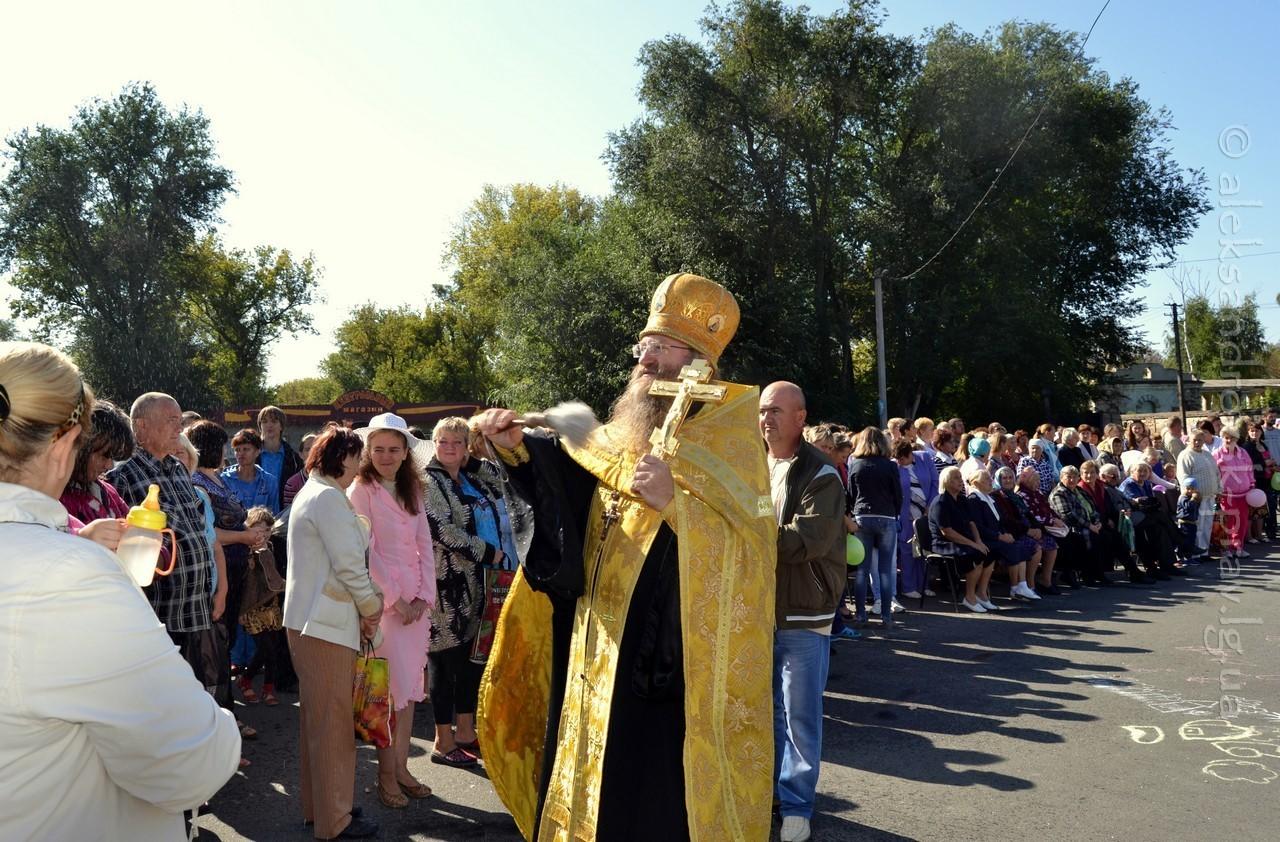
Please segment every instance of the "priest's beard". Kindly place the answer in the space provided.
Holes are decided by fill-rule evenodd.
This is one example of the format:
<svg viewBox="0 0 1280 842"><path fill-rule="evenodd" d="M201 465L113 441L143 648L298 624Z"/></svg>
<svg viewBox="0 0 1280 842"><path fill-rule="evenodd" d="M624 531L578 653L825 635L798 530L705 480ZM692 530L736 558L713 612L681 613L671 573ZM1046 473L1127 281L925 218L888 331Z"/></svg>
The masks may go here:
<svg viewBox="0 0 1280 842"><path fill-rule="evenodd" d="M632 372L625 390L612 405L609 421L611 436L618 445L635 454L641 454L649 449L652 431L662 424L672 403L672 397L651 396L648 391L655 379L675 379L679 373L679 367L669 370L657 366L649 370L638 364Z"/></svg>

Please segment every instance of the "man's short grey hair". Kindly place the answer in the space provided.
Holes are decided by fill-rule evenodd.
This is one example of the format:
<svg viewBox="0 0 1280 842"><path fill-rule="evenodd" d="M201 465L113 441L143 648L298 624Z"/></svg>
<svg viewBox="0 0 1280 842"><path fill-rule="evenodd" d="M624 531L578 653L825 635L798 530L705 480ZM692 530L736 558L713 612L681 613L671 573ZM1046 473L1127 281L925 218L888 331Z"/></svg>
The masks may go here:
<svg viewBox="0 0 1280 842"><path fill-rule="evenodd" d="M1114 464L1109 463L1102 466L1100 470L1100 476L1105 477L1120 476L1120 469Z"/></svg>
<svg viewBox="0 0 1280 842"><path fill-rule="evenodd" d="M148 392L138 397L131 406L130 413L130 420L134 423L141 419L147 418L160 403L171 402L176 403L175 399L166 393L156 392Z"/></svg>

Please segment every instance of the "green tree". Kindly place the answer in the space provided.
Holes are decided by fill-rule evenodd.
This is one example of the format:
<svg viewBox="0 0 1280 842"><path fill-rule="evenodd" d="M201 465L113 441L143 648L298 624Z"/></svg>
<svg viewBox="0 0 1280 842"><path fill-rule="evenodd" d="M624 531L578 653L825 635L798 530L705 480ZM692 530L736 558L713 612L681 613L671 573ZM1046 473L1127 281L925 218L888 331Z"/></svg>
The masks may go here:
<svg viewBox="0 0 1280 842"><path fill-rule="evenodd" d="M328 377L309 377L284 382L274 388L274 403L281 405L317 405L330 404L345 392L340 383Z"/></svg>
<svg viewBox="0 0 1280 842"><path fill-rule="evenodd" d="M252 252L225 249L214 235L210 233L188 248L181 258L177 274L182 278L189 303L189 319L207 350L205 360L209 373L209 385L216 398L229 406L259 403L269 395L265 382L268 351L282 336L314 331L309 307L317 301L317 269L312 255L296 261L289 251L266 246L256 247Z"/></svg>
<svg viewBox="0 0 1280 842"><path fill-rule="evenodd" d="M1206 295L1197 294L1185 299L1183 311L1183 360L1189 371L1201 379L1266 378L1274 349L1266 342L1264 329L1259 318L1256 295L1250 294L1237 303L1213 304ZM1166 365L1175 365L1172 334L1165 336Z"/></svg>
<svg viewBox="0 0 1280 842"><path fill-rule="evenodd" d="M1131 316L1141 308L1137 295L1149 266L1171 255L1206 210L1203 173L1179 169L1168 149L1169 116L1141 99L1132 80L1111 81L1080 54L1079 37L1044 24L1010 24L978 37L948 26L932 33L924 46L922 70L905 92L896 129L876 172L875 201L862 219L872 243L868 268L885 271L890 403L902 411L1002 418L1020 425L1042 419L1048 404L1059 417L1083 410L1108 371L1139 356L1144 348ZM938 252L978 203L998 173L999 182L958 235L922 272L902 280Z"/></svg>
<svg viewBox="0 0 1280 842"><path fill-rule="evenodd" d="M1280 342L1270 344L1265 356L1264 376L1268 378L1280 378Z"/></svg>
<svg viewBox="0 0 1280 842"><path fill-rule="evenodd" d="M94 100L78 109L67 130L41 126L9 137L5 155L10 166L0 187L0 269L16 268L12 282L19 294L14 306L15 314L36 319L42 338L67 340L88 378L102 395L126 402L145 390L158 389L172 393L185 405L201 406L209 403L199 345L187 320L182 278L173 272L178 257L215 221L217 209L232 186L232 174L217 163L206 117L199 111L169 111L149 84L132 84L110 101Z"/></svg>
<svg viewBox="0 0 1280 842"><path fill-rule="evenodd" d="M627 204L615 199L603 203L558 184L547 188L524 184L506 188L486 187L468 211L450 243L446 258L453 266L453 286L439 290L450 310L475 331L492 374L492 401L525 409L545 407L570 398L584 400L602 414L619 391L633 362L627 350L643 326L649 297L660 276L642 262L636 240L642 223Z"/></svg>
<svg viewBox="0 0 1280 842"><path fill-rule="evenodd" d="M483 398L488 389L488 368L479 339L456 310L438 306L419 311L408 307L384 308L368 303L355 309L337 330L335 338L337 349L324 360L321 367L326 376L338 384L342 391L371 389L384 393L397 402L434 402Z"/></svg>
<svg viewBox="0 0 1280 842"><path fill-rule="evenodd" d="M649 223L642 240L650 263L670 272L685 268L717 279L733 290L743 310L742 326L726 357L726 374L757 383L784 376L805 385L813 413L849 416L855 409L852 351L865 294L864 253L868 245L857 218L868 201L877 150L887 145L899 97L915 66L916 54L910 42L881 33L872 7L857 2L825 18L772 0L739 0L722 9L712 6L702 24L704 38L700 44L676 35L646 44L640 55L642 117L612 137L608 157L620 196L637 204Z"/></svg>
<svg viewBox="0 0 1280 842"><path fill-rule="evenodd" d="M1113 82L1078 55L1079 38L1044 25L1008 24L995 33L973 37L950 26L931 33L920 46L882 33L874 3L856 2L822 17L770 0L742 0L708 13L700 43L672 35L642 50L641 119L612 138L608 154L619 192L651 219L642 245L652 264L699 271L728 283L744 307L742 332L730 350L730 374L759 382L784 375L806 386L815 415L867 415L871 382L855 383L853 348L873 331L872 275L884 272L890 414L953 413L1026 422L1043 416L1046 399L1058 412L1082 409L1105 371L1137 355L1141 343L1131 320L1143 274L1189 236L1205 206L1203 174L1179 169L1167 147L1168 116L1144 103L1131 80ZM938 258L914 275L963 223L1000 171L1001 182ZM1005 164L1034 120L1035 125L1010 166Z"/></svg>
<svg viewBox="0 0 1280 842"><path fill-rule="evenodd" d="M22 338L14 322L9 319L0 318L0 341L16 341Z"/></svg>

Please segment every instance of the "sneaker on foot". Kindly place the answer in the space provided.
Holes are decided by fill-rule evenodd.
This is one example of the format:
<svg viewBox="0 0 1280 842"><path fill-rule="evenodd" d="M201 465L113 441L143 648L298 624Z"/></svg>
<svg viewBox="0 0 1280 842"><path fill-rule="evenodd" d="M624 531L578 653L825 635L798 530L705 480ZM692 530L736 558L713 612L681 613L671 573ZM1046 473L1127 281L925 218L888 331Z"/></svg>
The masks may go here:
<svg viewBox="0 0 1280 842"><path fill-rule="evenodd" d="M987 613L986 608L982 606L980 602L970 603L968 601L962 600L961 605L965 608L974 613Z"/></svg>
<svg viewBox="0 0 1280 842"><path fill-rule="evenodd" d="M870 614L875 615L879 615L881 612L881 603L877 600L872 603L870 610Z"/></svg>
<svg viewBox="0 0 1280 842"><path fill-rule="evenodd" d="M891 613L895 613L906 612L906 607L902 605L894 598L891 602Z"/></svg>
<svg viewBox="0 0 1280 842"><path fill-rule="evenodd" d="M978 602L979 605L989 612L993 612L1002 610L1001 608L989 600L984 600L979 597Z"/></svg>
<svg viewBox="0 0 1280 842"><path fill-rule="evenodd" d="M910 599L921 599L921 594L917 591L910 591L901 595L905 598Z"/></svg>
<svg viewBox="0 0 1280 842"><path fill-rule="evenodd" d="M1024 582L1019 582L1011 591L1016 593L1025 598L1031 600L1039 600L1041 597Z"/></svg>
<svg viewBox="0 0 1280 842"><path fill-rule="evenodd" d="M923 592L925 597L936 597L936 592L926 587Z"/></svg>
<svg viewBox="0 0 1280 842"><path fill-rule="evenodd" d="M806 842L810 837L810 822L808 818L797 816L784 816L780 836L781 842Z"/></svg>

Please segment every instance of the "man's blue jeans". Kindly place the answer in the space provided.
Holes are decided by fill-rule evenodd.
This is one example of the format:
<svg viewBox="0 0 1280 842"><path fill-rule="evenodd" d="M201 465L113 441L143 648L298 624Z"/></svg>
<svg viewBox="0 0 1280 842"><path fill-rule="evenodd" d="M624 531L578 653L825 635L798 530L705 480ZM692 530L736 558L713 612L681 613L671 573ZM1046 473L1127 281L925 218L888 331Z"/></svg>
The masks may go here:
<svg viewBox="0 0 1280 842"><path fill-rule="evenodd" d="M860 516L856 518L859 529L857 536L864 545L864 561L856 568L855 593L855 615L860 621L866 618L866 600L867 578L871 578L874 600L880 602L882 619L887 623L891 623L891 607L896 593L898 534L898 519L873 516Z"/></svg>
<svg viewBox="0 0 1280 842"><path fill-rule="evenodd" d="M829 635L804 629L775 630L773 678L775 754L774 769L775 793L780 803L780 815L812 818L822 746L823 694L828 674L831 640Z"/></svg>

